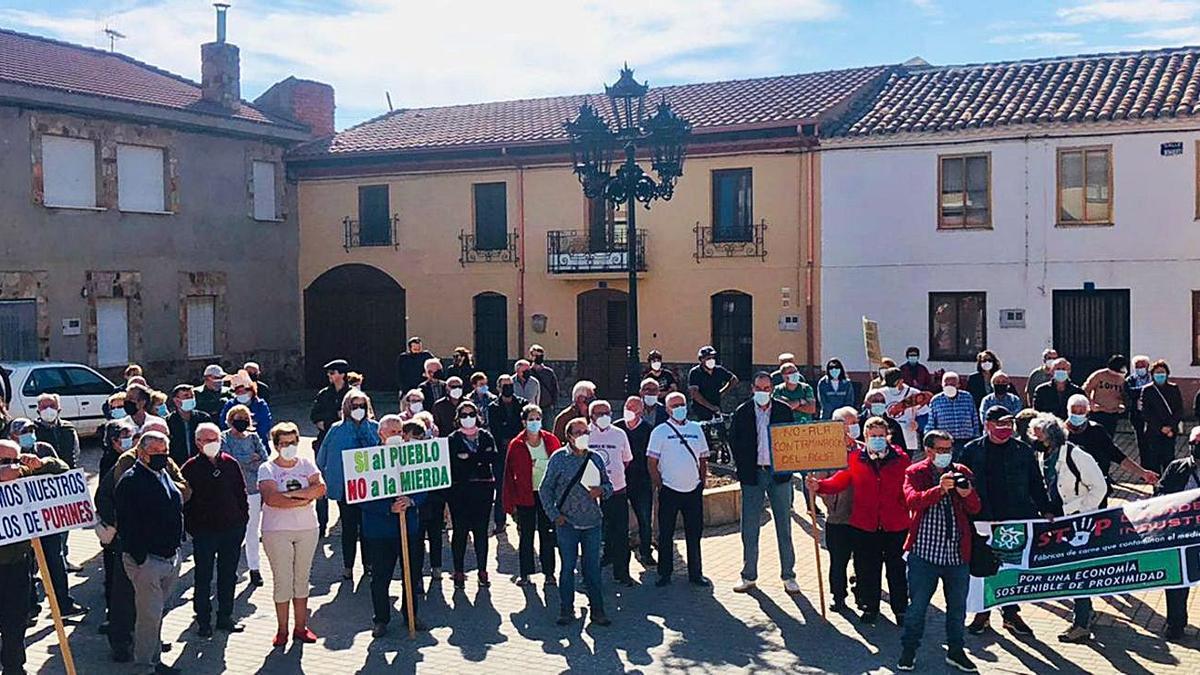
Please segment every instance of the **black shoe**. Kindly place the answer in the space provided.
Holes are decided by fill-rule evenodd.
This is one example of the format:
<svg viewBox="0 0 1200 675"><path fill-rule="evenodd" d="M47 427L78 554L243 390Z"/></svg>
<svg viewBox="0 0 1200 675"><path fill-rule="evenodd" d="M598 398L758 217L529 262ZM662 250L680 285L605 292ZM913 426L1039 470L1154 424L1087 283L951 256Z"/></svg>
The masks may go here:
<svg viewBox="0 0 1200 675"><path fill-rule="evenodd" d="M915 670L916 655L915 650L904 649L897 663L897 671L911 671Z"/></svg>
<svg viewBox="0 0 1200 675"><path fill-rule="evenodd" d="M603 627L611 625L612 621L603 613L592 613L590 624L601 626Z"/></svg>
<svg viewBox="0 0 1200 675"><path fill-rule="evenodd" d="M656 559L653 553L651 552L641 556L641 561L644 567L648 567L657 565Z"/></svg>
<svg viewBox="0 0 1200 675"><path fill-rule="evenodd" d="M689 583L694 586L705 588L711 588L712 584L710 580L703 576L689 578Z"/></svg>
<svg viewBox="0 0 1200 675"><path fill-rule="evenodd" d="M572 623L576 620L576 616L574 610L572 610L568 613L560 613L560 614L556 621L557 625L563 626L568 625Z"/></svg>
<svg viewBox="0 0 1200 675"><path fill-rule="evenodd" d="M1185 636L1185 630L1184 626L1167 626L1163 634L1164 639L1176 641L1183 640Z"/></svg>
<svg viewBox="0 0 1200 675"><path fill-rule="evenodd" d="M626 587L633 587L637 583L630 577L621 577L615 579L615 583L621 586Z"/></svg>
<svg viewBox="0 0 1200 675"><path fill-rule="evenodd" d="M371 634L373 638L380 638L384 637L387 633L387 623L375 623L372 630Z"/></svg>
<svg viewBox="0 0 1200 675"><path fill-rule="evenodd" d="M79 573L83 571L83 567L79 565L72 563L65 563L65 571L69 573Z"/></svg>
<svg viewBox="0 0 1200 675"><path fill-rule="evenodd" d="M260 587L264 585L264 581L261 574L258 570L250 570L249 575L249 585L252 587Z"/></svg>
<svg viewBox="0 0 1200 675"><path fill-rule="evenodd" d="M159 663L155 665L154 671L156 675L180 675L181 670L172 666L168 666L162 663Z"/></svg>
<svg viewBox="0 0 1200 675"><path fill-rule="evenodd" d="M656 581L655 584L656 587L663 587L667 586L671 584L671 578L669 577L660 576Z"/></svg>
<svg viewBox="0 0 1200 675"><path fill-rule="evenodd" d="M878 612L864 612L860 617L860 622L866 625L874 625L878 619L879 615Z"/></svg>
<svg viewBox="0 0 1200 675"><path fill-rule="evenodd" d="M160 645L160 653L168 653L172 650L173 646L171 643L163 642Z"/></svg>
<svg viewBox="0 0 1200 675"><path fill-rule="evenodd" d="M1014 614L1004 618L1003 627L1016 635L1025 636L1033 636L1034 632L1022 618L1018 614Z"/></svg>
<svg viewBox="0 0 1200 675"><path fill-rule="evenodd" d="M110 627L110 622L106 620L99 625L97 630L99 634L103 635L107 635Z"/></svg>
<svg viewBox="0 0 1200 675"><path fill-rule="evenodd" d="M213 634L213 630L210 624L200 624L197 629L198 635L203 638L210 638Z"/></svg>
<svg viewBox="0 0 1200 675"><path fill-rule="evenodd" d="M73 601L72 600L69 604L64 606L61 610L61 615L64 617L70 617L81 616L85 614L89 611L89 608L83 605Z"/></svg>
<svg viewBox="0 0 1200 675"><path fill-rule="evenodd" d="M978 614L967 627L967 632L973 635L982 635L990 626L990 621L988 616L983 614Z"/></svg>
<svg viewBox="0 0 1200 675"><path fill-rule="evenodd" d="M830 606L830 611L837 612L845 612L849 607L845 604L844 599L834 599Z"/></svg>
<svg viewBox="0 0 1200 675"><path fill-rule="evenodd" d="M132 648L125 646L113 648L111 656L112 661L119 663L127 663L132 662L133 658Z"/></svg>
<svg viewBox="0 0 1200 675"><path fill-rule="evenodd" d="M979 672L974 663L971 661L963 650L953 650L947 652L945 662L950 665L963 672L972 673Z"/></svg>
<svg viewBox="0 0 1200 675"><path fill-rule="evenodd" d="M245 628L242 624L237 623L230 618L225 619L219 619L216 623L216 629L228 633L239 633L244 632Z"/></svg>

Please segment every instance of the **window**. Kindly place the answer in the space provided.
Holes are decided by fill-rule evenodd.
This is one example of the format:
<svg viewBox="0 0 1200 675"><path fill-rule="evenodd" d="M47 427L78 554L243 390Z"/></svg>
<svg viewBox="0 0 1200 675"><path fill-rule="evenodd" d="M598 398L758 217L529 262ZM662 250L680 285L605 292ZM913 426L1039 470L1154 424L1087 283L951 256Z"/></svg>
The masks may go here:
<svg viewBox="0 0 1200 675"><path fill-rule="evenodd" d="M128 301L124 298L99 298L95 300L97 348L97 362L100 367L123 365L129 362L128 339Z"/></svg>
<svg viewBox="0 0 1200 675"><path fill-rule="evenodd" d="M392 244L392 235L389 196L389 189L387 185L359 186L358 193L359 223L359 246L386 246Z"/></svg>
<svg viewBox="0 0 1200 675"><path fill-rule="evenodd" d="M1112 185L1111 148L1062 149L1058 150L1058 225L1091 224L1112 224Z"/></svg>
<svg viewBox="0 0 1200 675"><path fill-rule="evenodd" d="M215 296L189 296L186 301L187 351L189 358L215 355L214 334Z"/></svg>
<svg viewBox="0 0 1200 675"><path fill-rule="evenodd" d="M278 214L276 204L276 166L273 162L255 161L252 164L252 176L254 219L268 221L278 219Z"/></svg>
<svg viewBox="0 0 1200 675"><path fill-rule="evenodd" d="M30 373L23 386L21 394L25 397L34 397L43 393L53 393L61 395L66 395L70 392L65 370L61 368L39 368Z"/></svg>
<svg viewBox="0 0 1200 675"><path fill-rule="evenodd" d="M506 182L473 184L474 208L475 245L476 250L501 250L507 248L508 237L507 230L507 212Z"/></svg>
<svg viewBox="0 0 1200 675"><path fill-rule="evenodd" d="M753 209L752 188L752 169L731 169L712 171L713 242L740 242L751 241L753 237L752 228Z"/></svg>
<svg viewBox="0 0 1200 675"><path fill-rule="evenodd" d="M752 329L752 296L736 291L725 291L712 296L712 344L717 350L722 364L740 378L745 379L751 375L753 338Z"/></svg>
<svg viewBox="0 0 1200 675"><path fill-rule="evenodd" d="M46 206L96 208L96 171L95 144L92 140L43 135L42 141L43 201Z"/></svg>
<svg viewBox="0 0 1200 675"><path fill-rule="evenodd" d="M0 359L12 361L29 361L38 360L36 322L36 300L30 299L20 300L0 300Z"/></svg>
<svg viewBox="0 0 1200 675"><path fill-rule="evenodd" d="M986 348L986 294L982 292L930 292L929 297L929 311L930 359L937 361L954 361L969 362L974 361L978 353Z"/></svg>
<svg viewBox="0 0 1200 675"><path fill-rule="evenodd" d="M990 197L990 154L939 156L939 229L991 228Z"/></svg>
<svg viewBox="0 0 1200 675"><path fill-rule="evenodd" d="M69 394L75 396L107 396L114 391L113 384L102 378L92 370L78 367L70 367L65 369L70 383Z"/></svg>
<svg viewBox="0 0 1200 675"><path fill-rule="evenodd" d="M1200 291L1193 290L1192 293L1192 365L1200 365Z"/></svg>
<svg viewBox="0 0 1200 675"><path fill-rule="evenodd" d="M159 148L131 145L117 145L118 198L118 207L123 211L161 213L165 211L164 164L164 150Z"/></svg>

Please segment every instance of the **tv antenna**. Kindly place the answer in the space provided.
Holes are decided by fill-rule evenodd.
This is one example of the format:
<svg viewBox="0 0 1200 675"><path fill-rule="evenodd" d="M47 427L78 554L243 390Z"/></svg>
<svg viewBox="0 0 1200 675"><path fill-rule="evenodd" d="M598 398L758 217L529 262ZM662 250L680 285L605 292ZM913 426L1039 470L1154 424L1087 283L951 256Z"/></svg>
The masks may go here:
<svg viewBox="0 0 1200 675"><path fill-rule="evenodd" d="M107 35L110 43L110 52L115 51L115 43L117 39L123 39L127 37L126 35L115 29L108 27L106 27L103 32Z"/></svg>

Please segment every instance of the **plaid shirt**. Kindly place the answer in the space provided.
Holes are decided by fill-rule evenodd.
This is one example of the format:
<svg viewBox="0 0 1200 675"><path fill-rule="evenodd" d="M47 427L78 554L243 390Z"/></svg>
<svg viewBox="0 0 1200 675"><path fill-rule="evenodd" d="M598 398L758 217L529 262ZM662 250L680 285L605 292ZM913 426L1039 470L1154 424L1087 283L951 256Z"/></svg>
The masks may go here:
<svg viewBox="0 0 1200 675"><path fill-rule="evenodd" d="M948 433L957 441L964 441L979 437L981 433L979 418L972 396L967 392L961 391L953 398L948 397L944 394L935 395L930 403L930 413L928 429L933 430L941 430Z"/></svg>
<svg viewBox="0 0 1200 675"><path fill-rule="evenodd" d="M937 503L922 514L913 546L912 553L926 562L940 566L954 566L963 564L960 548L960 533L955 523L951 495L944 495Z"/></svg>

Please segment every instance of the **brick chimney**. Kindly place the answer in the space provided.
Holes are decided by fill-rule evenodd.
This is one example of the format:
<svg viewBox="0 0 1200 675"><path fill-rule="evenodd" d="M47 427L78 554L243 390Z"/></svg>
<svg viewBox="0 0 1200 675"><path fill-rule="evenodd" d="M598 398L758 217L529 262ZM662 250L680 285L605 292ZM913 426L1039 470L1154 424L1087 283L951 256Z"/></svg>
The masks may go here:
<svg viewBox="0 0 1200 675"><path fill-rule="evenodd" d="M307 126L314 137L331 136L335 131L334 124L335 96L333 87L325 83L289 77L272 86L254 101L254 105L264 111L291 121Z"/></svg>
<svg viewBox="0 0 1200 675"><path fill-rule="evenodd" d="M202 99L217 104L230 111L236 111L240 106L240 60L238 47L226 41L226 12L229 7L226 3L218 2L214 4L217 14L217 31L216 42L201 44L201 81Z"/></svg>

